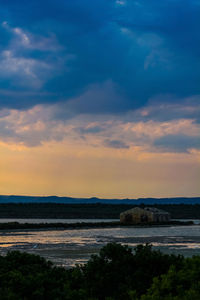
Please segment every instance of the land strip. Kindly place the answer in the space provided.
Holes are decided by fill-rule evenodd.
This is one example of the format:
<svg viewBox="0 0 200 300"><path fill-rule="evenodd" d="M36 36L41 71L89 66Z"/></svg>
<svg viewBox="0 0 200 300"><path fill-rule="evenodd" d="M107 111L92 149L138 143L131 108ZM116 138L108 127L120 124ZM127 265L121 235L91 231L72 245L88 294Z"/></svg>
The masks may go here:
<svg viewBox="0 0 200 300"><path fill-rule="evenodd" d="M107 228L131 226L134 227L150 227L154 226L158 227L163 226L178 226L193 225L193 221L185 221L183 222L179 221L175 221L171 220L173 221L162 223L145 223L137 225L133 224L122 224L119 222L88 222L66 223L20 223L16 222L0 223L0 230L13 230L18 229L22 230L27 229L49 229L53 230L62 229L77 229L98 228Z"/></svg>
<svg viewBox="0 0 200 300"><path fill-rule="evenodd" d="M133 205L121 204L103 204L99 203L93 204L69 204L47 203L9 203L5 204L0 204L0 218L21 218L56 219L119 219L120 213L124 211L134 207ZM200 219L200 205L198 204L188 205L190 204L176 204L160 205L149 205L149 207L154 207L165 210L170 213L172 219ZM143 205L138 206L143 208Z"/></svg>

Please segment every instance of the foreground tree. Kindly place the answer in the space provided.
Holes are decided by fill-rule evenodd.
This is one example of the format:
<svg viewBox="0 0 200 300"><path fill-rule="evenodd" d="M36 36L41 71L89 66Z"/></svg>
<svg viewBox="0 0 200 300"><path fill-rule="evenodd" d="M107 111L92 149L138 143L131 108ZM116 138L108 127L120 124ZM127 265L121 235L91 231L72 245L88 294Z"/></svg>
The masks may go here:
<svg viewBox="0 0 200 300"><path fill-rule="evenodd" d="M38 256L25 253L16 252L10 252L4 257L0 256L0 300L72 300L119 300L123 299L134 300L187 300L191 299L195 300L200 299L200 256L186 259L182 256L167 255L153 250L151 245L141 245L137 246L133 253L129 247L114 243L110 243L101 249L99 255L93 255L89 261L84 265L75 267L67 270L63 268L54 266L53 264Z"/></svg>

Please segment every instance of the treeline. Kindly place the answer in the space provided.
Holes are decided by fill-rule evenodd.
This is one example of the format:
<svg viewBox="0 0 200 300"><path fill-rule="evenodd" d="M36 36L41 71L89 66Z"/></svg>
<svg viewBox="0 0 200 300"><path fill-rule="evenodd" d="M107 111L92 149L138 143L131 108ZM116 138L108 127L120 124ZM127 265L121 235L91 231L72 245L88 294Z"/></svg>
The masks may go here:
<svg viewBox="0 0 200 300"><path fill-rule="evenodd" d="M42 300L46 299L51 300L122 300L191 300L200 299L200 256L196 256L191 258L185 258L182 256L168 255L152 249L151 245L138 245L133 253L129 247L114 243L110 243L101 249L99 255L93 255L85 265L80 265L70 269L55 266L50 262L38 256L25 253L16 252L10 252L4 257L0 256L0 300Z"/></svg>
<svg viewBox="0 0 200 300"><path fill-rule="evenodd" d="M176 220L176 221L149 223L145 223L137 225L131 224L124 224L119 222L121 221L111 222L88 222L66 223L24 223L14 222L0 223L0 230L15 230L19 229L23 230L30 229L43 230L47 229L49 230L76 229L103 228L124 227L130 227L130 226L134 227L138 227L163 226L161 225L168 226L172 226L170 225L179 226L194 225L194 221L185 221L181 222Z"/></svg>
<svg viewBox="0 0 200 300"><path fill-rule="evenodd" d="M97 222L95 223L91 222L87 222L67 223L25 223L13 222L10 222L6 223L0 223L0 230L4 230L27 229L51 229L49 230L58 229L71 229L100 228L106 228L122 226L119 222ZM177 223L174 225L191 225L194 223L192 222L186 222L179 224L178 222L174 222Z"/></svg>
<svg viewBox="0 0 200 300"><path fill-rule="evenodd" d="M133 207L133 205L119 204L121 205L113 204L102 204L98 203L94 204L67 204L45 203L22 203L18 204L12 203L6 204L0 204L0 218L50 218L71 219L75 218L80 219L118 219L120 214L120 213ZM200 218L200 205L196 204L192 205L184 204L177 205L153 205L150 207L156 207L168 211L171 215L172 218L179 219L196 219ZM140 207L145 206L141 204Z"/></svg>

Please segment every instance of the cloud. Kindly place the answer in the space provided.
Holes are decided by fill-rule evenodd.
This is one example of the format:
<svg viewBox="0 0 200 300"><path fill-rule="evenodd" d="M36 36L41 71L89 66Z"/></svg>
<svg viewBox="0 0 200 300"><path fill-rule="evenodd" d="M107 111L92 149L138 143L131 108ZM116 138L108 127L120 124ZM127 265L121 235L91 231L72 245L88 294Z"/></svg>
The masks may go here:
<svg viewBox="0 0 200 300"><path fill-rule="evenodd" d="M44 141L53 140L58 141L63 139L63 132L62 137L60 134L62 131L60 127L55 123L50 121L51 116L51 112L49 108L44 109L41 107L35 107L27 111L22 111L14 110L6 111L0 118L0 140L6 143L19 144L24 145L28 147L33 147L41 145Z"/></svg>
<svg viewBox="0 0 200 300"><path fill-rule="evenodd" d="M160 122L164 122L174 120L185 119L189 119L195 122L200 123L200 95L197 95L189 97L178 99L172 95L158 95L158 96L148 100L148 104L134 111L129 111L126 115L126 121L131 120L141 121L139 120L147 121L152 120Z"/></svg>
<svg viewBox="0 0 200 300"><path fill-rule="evenodd" d="M167 120L147 120L146 116L142 116L141 112L134 116L134 112L131 120L130 113L121 115L111 114L104 115L86 114L73 115L72 118L60 117L60 110L62 110L59 103L57 110L54 103L53 105L41 105L25 110L12 110L6 109L1 111L0 118L0 142L23 145L27 147L36 147L51 141L59 142L64 141L73 144L85 143L91 147L106 147L116 149L127 149L135 147L139 147L151 152L164 151L177 151L181 149L185 151L192 147L198 149L198 143L192 142L199 138L200 132L199 124L193 119L187 118ZM184 143L185 139L189 143L187 148ZM63 109L64 115L66 111L65 105Z"/></svg>
<svg viewBox="0 0 200 300"><path fill-rule="evenodd" d="M161 2L153 0L151 4L147 1L81 0L35 1L4 1L0 2L0 34L1 38L0 53L0 138L7 143L20 143L29 147L38 146L51 140L56 141L68 140L72 142L82 140L95 147L125 148L139 147L154 151L166 151L165 139L171 139L170 151L178 151L178 147L171 136L180 136L180 148L184 150L185 135L195 139L199 133L200 98L199 31L199 19L200 6L193 0L189 2L180 0ZM193 142L193 147L198 147L198 143Z"/></svg>
<svg viewBox="0 0 200 300"><path fill-rule="evenodd" d="M190 136L182 134L183 135L176 135L171 134L159 138L154 141L154 146L155 146L162 149L163 151L170 152L187 152L191 149L197 148L195 149L200 149L200 141L199 136Z"/></svg>
<svg viewBox="0 0 200 300"><path fill-rule="evenodd" d="M200 9L198 1L183 1L179 0L171 1L159 2L155 0L151 1L151 3L145 0L141 0L138 6L138 1L129 1L127 9L123 11L123 17L120 18L119 23L130 30L144 32L151 34L156 34L165 38L168 42L171 49L179 48L184 52L192 51L194 56L195 55L199 56L199 51L195 46L199 45L200 41L198 31L200 25L199 16ZM132 11L134 14L134 19L131 15Z"/></svg>
<svg viewBox="0 0 200 300"><path fill-rule="evenodd" d="M51 68L49 65L44 62L40 62L34 59L19 57L15 56L15 55L12 51L8 50L2 52L0 59L1 59L0 72L0 77L6 79L7 77L8 81L12 78L12 84L15 86L29 87L34 89L36 88L37 89L41 87L43 83L44 79L41 77L44 77L43 73L47 75Z"/></svg>
<svg viewBox="0 0 200 300"><path fill-rule="evenodd" d="M129 145L128 145L122 141L118 140L112 140L106 139L104 142L104 146L111 148L120 149L128 149L129 147Z"/></svg>
<svg viewBox="0 0 200 300"><path fill-rule="evenodd" d="M60 109L62 116L64 108L67 116L69 112L76 114L100 114L107 113L105 114L121 112L124 110L126 111L126 103L124 103L124 99L123 94L120 90L116 84L109 80L100 84L96 84L89 86L87 90L78 97L73 98L66 102L60 105Z"/></svg>
<svg viewBox="0 0 200 300"><path fill-rule="evenodd" d="M45 83L53 77L59 75L61 71L61 65L67 60L69 60L73 57L64 53L59 56L63 50L59 45L54 34L49 34L46 36L40 36L42 35L32 33L19 27L12 27L8 22L4 21L0 26L2 32L4 29L5 37L8 35L7 44L3 45L2 50L0 47L0 78L2 82L2 89L0 92L0 107L22 108L29 107L38 103L51 102L52 98L49 92L44 89ZM39 97L42 93L43 97ZM43 96L48 94L48 97ZM57 97L53 99L55 101Z"/></svg>
<svg viewBox="0 0 200 300"><path fill-rule="evenodd" d="M0 8L0 18L2 22L0 26L1 43L0 50L0 68L1 89L10 93L9 95L0 95L0 107L22 109L40 104L45 104L68 102L71 110L76 114L118 113L137 109L147 105L149 100L158 95L172 95L179 104L183 99L200 93L199 79L200 75L199 56L200 41L199 36L199 14L200 8L196 1L180 1L180 0L160 2L154 0L150 3L145 0L139 2L135 1L87 0L66 1L62 0L54 1L42 1L36 0L16 2L17 1L1 1ZM101 86L108 94L101 92Z"/></svg>
<svg viewBox="0 0 200 300"><path fill-rule="evenodd" d="M89 126L77 128L76 130L81 134L85 135L92 134L97 134L103 132L101 131L105 131L104 130L103 126L95 125L89 125Z"/></svg>

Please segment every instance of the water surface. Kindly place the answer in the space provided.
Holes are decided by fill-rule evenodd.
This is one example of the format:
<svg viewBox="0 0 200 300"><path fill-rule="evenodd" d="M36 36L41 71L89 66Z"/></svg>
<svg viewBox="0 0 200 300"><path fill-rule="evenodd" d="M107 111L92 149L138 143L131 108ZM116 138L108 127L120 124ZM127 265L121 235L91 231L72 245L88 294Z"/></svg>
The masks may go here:
<svg viewBox="0 0 200 300"><path fill-rule="evenodd" d="M55 264L69 267L74 265L77 263L83 263L87 261L91 254L98 253L100 248L110 242L117 242L128 245L133 248L139 244L151 243L155 249L159 249L166 253L182 254L186 256L191 256L194 254L200 254L200 225L193 225L191 226L167 226L139 228L128 227L106 228L73 229L71 230L26 230L0 231L0 254L4 254L10 250L15 250L26 251L30 253L38 254L48 259L52 260Z"/></svg>

